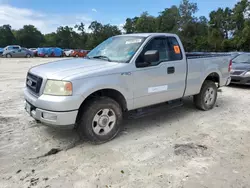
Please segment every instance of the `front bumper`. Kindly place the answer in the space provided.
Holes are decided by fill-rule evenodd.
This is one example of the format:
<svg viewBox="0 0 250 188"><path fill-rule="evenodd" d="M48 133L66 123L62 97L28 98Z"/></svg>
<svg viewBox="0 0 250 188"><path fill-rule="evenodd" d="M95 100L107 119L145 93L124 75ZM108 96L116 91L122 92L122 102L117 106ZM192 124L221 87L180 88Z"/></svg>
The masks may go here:
<svg viewBox="0 0 250 188"><path fill-rule="evenodd" d="M246 85L250 85L250 77L238 76L231 76L231 83L235 84Z"/></svg>
<svg viewBox="0 0 250 188"><path fill-rule="evenodd" d="M26 111L28 112L30 116L44 124L60 126L73 125L75 124L81 99L79 96L54 96L42 95L39 97L35 96L29 92L27 88L24 89L25 107Z"/></svg>
<svg viewBox="0 0 250 188"><path fill-rule="evenodd" d="M26 101L25 102L25 109L28 114L36 120L46 125L63 126L74 125L75 123L78 112L78 110L63 112L57 112L44 110L36 107Z"/></svg>

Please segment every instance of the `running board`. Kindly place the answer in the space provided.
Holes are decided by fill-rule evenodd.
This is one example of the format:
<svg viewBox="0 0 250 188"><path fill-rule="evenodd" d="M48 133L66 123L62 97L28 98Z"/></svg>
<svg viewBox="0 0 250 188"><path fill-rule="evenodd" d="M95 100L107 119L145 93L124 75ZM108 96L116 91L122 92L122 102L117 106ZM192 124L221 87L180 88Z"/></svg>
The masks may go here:
<svg viewBox="0 0 250 188"><path fill-rule="evenodd" d="M147 107L134 110L127 112L126 117L129 119L136 119L144 117L150 115L160 112L168 110L174 108L179 107L183 105L183 103L182 99L178 99L176 100L168 101L168 102L155 105Z"/></svg>

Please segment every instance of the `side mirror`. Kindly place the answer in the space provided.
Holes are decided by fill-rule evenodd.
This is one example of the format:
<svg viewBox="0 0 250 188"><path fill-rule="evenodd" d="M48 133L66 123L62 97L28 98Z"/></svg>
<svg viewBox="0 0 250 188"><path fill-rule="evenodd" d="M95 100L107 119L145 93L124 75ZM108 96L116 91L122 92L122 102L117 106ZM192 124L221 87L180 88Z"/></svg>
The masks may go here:
<svg viewBox="0 0 250 188"><path fill-rule="evenodd" d="M157 50L148 50L150 51L146 51L144 55L144 61L148 63L157 62L160 60L159 53L159 51Z"/></svg>

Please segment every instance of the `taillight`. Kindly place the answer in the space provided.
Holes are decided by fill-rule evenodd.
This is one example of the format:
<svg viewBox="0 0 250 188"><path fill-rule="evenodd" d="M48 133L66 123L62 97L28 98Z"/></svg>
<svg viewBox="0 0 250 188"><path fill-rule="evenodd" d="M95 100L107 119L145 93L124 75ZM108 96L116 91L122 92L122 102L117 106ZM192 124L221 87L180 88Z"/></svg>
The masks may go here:
<svg viewBox="0 0 250 188"><path fill-rule="evenodd" d="M230 60L229 67L228 68L228 72L231 72L232 68L232 60Z"/></svg>

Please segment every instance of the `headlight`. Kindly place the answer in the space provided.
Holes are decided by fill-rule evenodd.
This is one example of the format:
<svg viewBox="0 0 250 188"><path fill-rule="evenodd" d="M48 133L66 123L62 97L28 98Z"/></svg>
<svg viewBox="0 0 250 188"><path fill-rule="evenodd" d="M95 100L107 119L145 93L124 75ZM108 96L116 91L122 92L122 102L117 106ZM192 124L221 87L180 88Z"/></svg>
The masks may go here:
<svg viewBox="0 0 250 188"><path fill-rule="evenodd" d="M250 76L250 71L249 71L245 73L245 76Z"/></svg>
<svg viewBox="0 0 250 188"><path fill-rule="evenodd" d="M52 80L47 80L43 94L49 95L62 96L68 96L72 95L73 91L73 87L71 82L66 81Z"/></svg>

